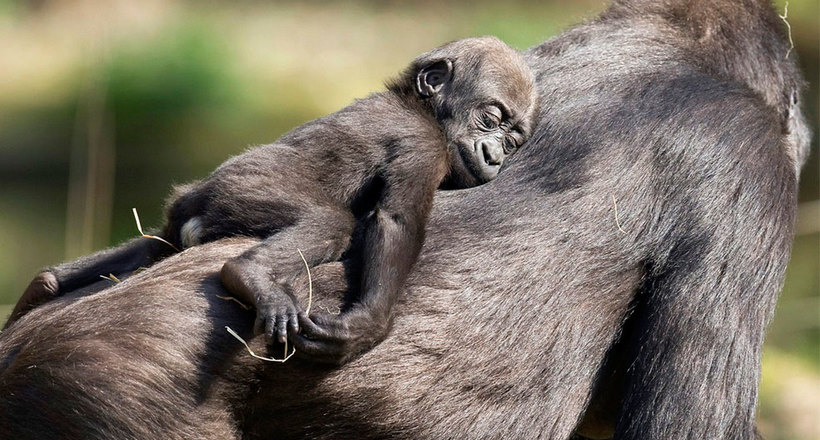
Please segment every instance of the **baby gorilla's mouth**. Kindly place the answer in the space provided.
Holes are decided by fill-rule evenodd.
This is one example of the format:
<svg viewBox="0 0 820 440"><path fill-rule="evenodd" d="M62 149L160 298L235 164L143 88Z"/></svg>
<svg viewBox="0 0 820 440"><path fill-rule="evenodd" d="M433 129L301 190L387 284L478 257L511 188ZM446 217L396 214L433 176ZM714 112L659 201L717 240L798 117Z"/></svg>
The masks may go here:
<svg viewBox="0 0 820 440"><path fill-rule="evenodd" d="M497 175L504 160L504 153L500 143L493 144L493 140L480 139L472 143L459 143L456 147L458 154L452 166L454 170L459 169L460 171L453 173L457 176L460 175L461 185L463 187L480 185L494 179Z"/></svg>

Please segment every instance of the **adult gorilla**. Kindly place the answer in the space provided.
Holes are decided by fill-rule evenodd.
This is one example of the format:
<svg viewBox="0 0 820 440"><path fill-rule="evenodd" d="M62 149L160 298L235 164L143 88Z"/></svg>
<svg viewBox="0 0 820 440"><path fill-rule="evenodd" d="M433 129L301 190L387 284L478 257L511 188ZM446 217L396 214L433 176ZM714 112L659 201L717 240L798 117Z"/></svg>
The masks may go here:
<svg viewBox="0 0 820 440"><path fill-rule="evenodd" d="M186 251L97 295L59 300L31 312L0 336L0 422L2 438L401 438L569 438L580 423L583 434L627 439L720 438L752 439L763 333L772 313L789 254L795 210L797 171L807 154L807 132L796 102L801 84L781 22L767 1L655 1L621 0L594 21L572 29L528 52L540 89L540 127L495 182L471 190L438 194L425 248L397 310L391 335L373 350L339 370L293 361L280 365L254 360L223 330L226 324L248 337L253 314L224 299L216 274L223 261L253 244L253 240L224 241ZM313 268L319 290L337 296L344 285L339 263Z"/></svg>

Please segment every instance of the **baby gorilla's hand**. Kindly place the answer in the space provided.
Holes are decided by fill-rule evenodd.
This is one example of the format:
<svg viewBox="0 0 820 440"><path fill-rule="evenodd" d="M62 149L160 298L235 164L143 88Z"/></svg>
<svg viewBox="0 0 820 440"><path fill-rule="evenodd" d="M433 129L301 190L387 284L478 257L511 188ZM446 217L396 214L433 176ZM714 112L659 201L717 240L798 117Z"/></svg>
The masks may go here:
<svg viewBox="0 0 820 440"><path fill-rule="evenodd" d="M313 314L309 317L303 313L299 313L298 317L302 332L291 332L290 338L297 350L297 355L318 362L339 365L343 365L358 355L370 349L385 338L389 328L389 320L374 318L368 310L360 307L349 310L339 315Z"/></svg>
<svg viewBox="0 0 820 440"><path fill-rule="evenodd" d="M296 334L299 330L299 322L297 316L300 310L297 301L286 293L285 289L278 283L271 279L266 268L238 259L233 259L224 264L221 271L221 279L224 286L241 301L251 304L257 309L257 314L254 329L256 334L264 333L270 339L283 343L287 340L288 330Z"/></svg>

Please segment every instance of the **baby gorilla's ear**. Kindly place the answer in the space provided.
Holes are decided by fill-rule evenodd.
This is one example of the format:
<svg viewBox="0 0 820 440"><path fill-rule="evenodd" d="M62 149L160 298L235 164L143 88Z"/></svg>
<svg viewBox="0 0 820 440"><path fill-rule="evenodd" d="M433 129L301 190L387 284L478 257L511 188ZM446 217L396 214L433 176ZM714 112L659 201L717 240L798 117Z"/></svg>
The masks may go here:
<svg viewBox="0 0 820 440"><path fill-rule="evenodd" d="M428 98L439 92L444 84L448 82L452 77L453 68L451 60L444 59L432 63L426 66L419 71L416 78L416 88L418 93L423 97Z"/></svg>

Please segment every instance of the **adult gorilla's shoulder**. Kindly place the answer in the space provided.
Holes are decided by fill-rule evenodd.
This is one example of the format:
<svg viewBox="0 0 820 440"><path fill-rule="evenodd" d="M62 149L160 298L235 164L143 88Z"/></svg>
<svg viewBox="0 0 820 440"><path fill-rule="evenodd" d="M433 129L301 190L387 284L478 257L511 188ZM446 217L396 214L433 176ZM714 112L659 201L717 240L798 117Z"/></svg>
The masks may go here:
<svg viewBox="0 0 820 440"><path fill-rule="evenodd" d="M424 249L398 306L393 333L373 350L341 369L324 369L293 360L281 365L254 360L223 329L227 324L248 338L252 314L227 300L214 274L221 262L252 244L247 241L222 242L187 251L99 295L36 309L0 336L0 423L11 438L40 438L59 431L64 438L225 438L229 436L299 438L569 438L580 423L586 436L626 438L754 438L754 414L763 332L772 312L788 259L795 208L797 170L807 154L806 128L796 100L801 84L779 18L767 2L696 2L619 1L600 17L528 51L540 92L539 128L494 182L471 190L438 194ZM338 264L314 268L322 291L343 295L343 269ZM265 352L258 340L253 350Z"/></svg>

